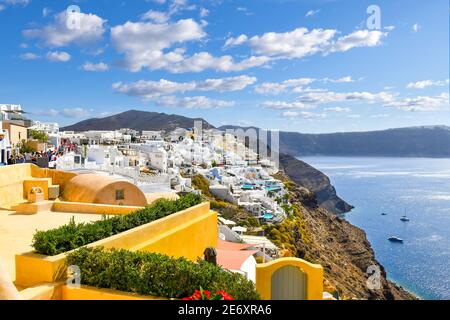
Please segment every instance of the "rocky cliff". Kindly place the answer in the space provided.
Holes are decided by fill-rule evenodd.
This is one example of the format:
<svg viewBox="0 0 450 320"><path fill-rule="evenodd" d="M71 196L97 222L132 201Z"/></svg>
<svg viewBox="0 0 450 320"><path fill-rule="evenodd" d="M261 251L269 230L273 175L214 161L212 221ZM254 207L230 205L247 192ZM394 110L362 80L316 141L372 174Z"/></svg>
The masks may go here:
<svg viewBox="0 0 450 320"><path fill-rule="evenodd" d="M335 214L319 206L315 193L296 184L282 171L276 176L288 185L289 199L292 204L292 215L281 224L267 229L267 236L278 246L283 249L283 254L287 256L295 256L311 262L320 264L324 267L325 275L325 290L342 299L361 299L392 300L415 299L415 297L402 288L387 280L385 271L382 265L376 260L374 252L368 240L364 231L352 225ZM370 267L380 271L370 279L379 279L379 288L370 289L367 284L369 276Z"/></svg>
<svg viewBox="0 0 450 320"><path fill-rule="evenodd" d="M308 189L314 193L320 206L334 213L345 213L350 211L354 207L349 204L337 196L335 188L331 185L330 180L325 174L304 162L297 159L287 154L280 154L280 166L289 178L299 186Z"/></svg>

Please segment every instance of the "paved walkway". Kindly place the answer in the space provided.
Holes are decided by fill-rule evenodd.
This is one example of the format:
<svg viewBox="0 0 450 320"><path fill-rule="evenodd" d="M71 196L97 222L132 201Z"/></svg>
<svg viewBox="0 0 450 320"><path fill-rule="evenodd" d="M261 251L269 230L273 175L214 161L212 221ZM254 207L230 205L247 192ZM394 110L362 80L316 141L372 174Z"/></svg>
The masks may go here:
<svg viewBox="0 0 450 320"><path fill-rule="evenodd" d="M31 246L33 235L37 230L46 230L55 228L68 223L73 216L76 222L87 222L101 219L101 215L67 213L51 212L41 212L35 215L20 215L10 211L4 211L0 210L0 259L4 264L8 273L10 274L11 279L15 279L15 254L34 250Z"/></svg>

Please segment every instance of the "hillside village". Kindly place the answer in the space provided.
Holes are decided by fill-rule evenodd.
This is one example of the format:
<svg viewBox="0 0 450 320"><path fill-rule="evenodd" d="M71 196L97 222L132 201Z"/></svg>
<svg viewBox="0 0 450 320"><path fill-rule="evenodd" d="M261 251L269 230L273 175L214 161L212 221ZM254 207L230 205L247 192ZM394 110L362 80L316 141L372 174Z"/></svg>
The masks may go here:
<svg viewBox="0 0 450 320"><path fill-rule="evenodd" d="M185 195L194 194L206 201L214 212L213 216L208 215L208 228L199 224L198 234L194 234L184 223L197 223L197 217L179 224L188 237L196 236L197 241L188 244L181 238L176 238L179 244L168 247L156 241L154 245L147 245L147 250L196 260L201 252L212 254L214 263L231 272L239 274L255 285L263 298L268 298L271 290L266 286L271 274L283 266L297 266L305 273L298 279L306 287L301 290L295 285L282 291L280 298L290 294L308 299L391 298L411 298L400 288L396 288L384 278L382 282L383 292L365 289L365 268L376 261L363 233L320 207L313 192L292 182L273 159L260 156L241 135L233 131L224 132L216 129L199 130L196 126L168 131L137 131L130 128L109 131L91 130L82 132L60 131L57 124L28 120L19 105L1 105L2 114L0 147L2 156L3 177L30 169L24 165L31 165L31 177L22 180L23 173L17 176L17 191L24 194L25 202L8 187L11 183L1 179L0 192L5 193L2 206L22 213L45 215L52 220L52 212L58 212L60 219L76 218L76 222L86 221L95 224L100 214L133 214L135 209L166 199L170 201L183 201ZM25 288L39 284L40 279L23 278L21 260L23 256L14 251L16 280ZM354 261L353 253L346 251L345 238L356 235L353 241L360 250L368 250L364 263ZM341 255L331 254L322 243L331 239L343 243L334 249ZM25 249L30 247L26 237L19 240L3 239L5 247L9 241L19 241ZM140 242L133 246L125 245L118 248L143 248ZM307 286L303 279L307 274L312 279ZM344 268L340 265L343 258L348 259ZM29 233L37 230L31 223ZM34 266L36 262L31 263L24 260L25 265ZM346 234L338 236L337 228ZM210 253L207 243L214 248ZM41 252L49 255L54 250Z"/></svg>

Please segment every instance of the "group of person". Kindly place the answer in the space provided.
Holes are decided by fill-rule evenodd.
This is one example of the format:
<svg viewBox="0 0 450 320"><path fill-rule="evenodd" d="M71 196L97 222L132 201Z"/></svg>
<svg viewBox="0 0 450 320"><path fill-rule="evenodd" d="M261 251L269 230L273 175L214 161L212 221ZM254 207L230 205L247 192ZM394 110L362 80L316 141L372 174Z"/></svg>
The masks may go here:
<svg viewBox="0 0 450 320"><path fill-rule="evenodd" d="M8 157L8 165L26 163L40 164L38 159L47 159L46 163L48 163L48 167L52 168L56 168L56 163L59 157L63 155L62 151L55 148L51 148L46 151L34 152L27 152L23 154L15 155Z"/></svg>

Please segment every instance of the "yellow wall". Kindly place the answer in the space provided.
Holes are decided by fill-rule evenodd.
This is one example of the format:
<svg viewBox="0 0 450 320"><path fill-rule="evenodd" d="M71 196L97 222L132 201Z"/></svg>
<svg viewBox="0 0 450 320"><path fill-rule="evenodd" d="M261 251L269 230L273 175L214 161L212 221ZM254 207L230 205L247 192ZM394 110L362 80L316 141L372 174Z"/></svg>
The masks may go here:
<svg viewBox="0 0 450 320"><path fill-rule="evenodd" d="M256 288L260 294L263 300L271 300L272 294L271 288L272 284L272 275L280 268L287 266L292 266L300 268L307 275L307 300L322 300L323 296L323 269L321 265L312 264L301 259L295 258L282 258L263 264L258 264L256 267Z"/></svg>
<svg viewBox="0 0 450 320"><path fill-rule="evenodd" d="M82 286L79 288L72 288L65 285L62 288L62 300L167 300L169 299L159 297L145 296L124 292L114 290L104 289L100 289L87 286Z"/></svg>
<svg viewBox="0 0 450 320"><path fill-rule="evenodd" d="M0 208L9 209L13 206L26 201L26 198L24 194L24 181L33 179L34 178L51 178L51 184L56 185L60 185L60 190L63 191L65 186L69 180L78 174L56 170L43 169L31 164L18 164L9 166L0 167Z"/></svg>
<svg viewBox="0 0 450 320"><path fill-rule="evenodd" d="M88 245L92 247L100 246L108 248L128 249L134 251L140 250L165 254L178 257L183 256L194 261L203 256L204 250L208 247L216 247L218 237L217 214L210 210L209 202L198 205L150 223ZM58 280L60 275L65 275L65 254L50 257L29 253L16 255L16 284L24 287L28 287L43 283L54 282Z"/></svg>
<svg viewBox="0 0 450 320"><path fill-rule="evenodd" d="M0 208L8 209L12 206L24 201L23 194L23 181L32 177L31 172L31 164L19 164L17 165L0 167Z"/></svg>

